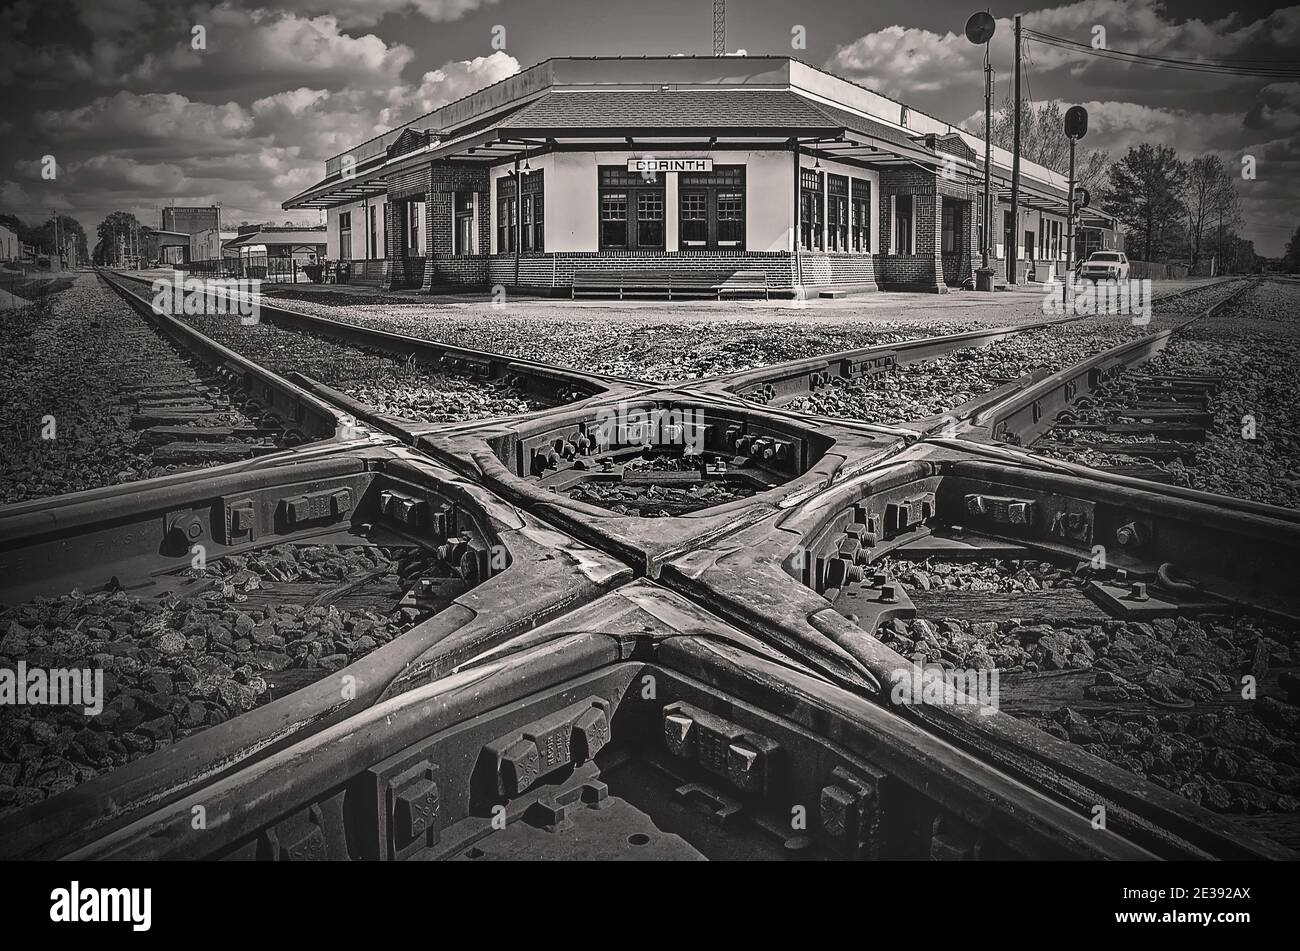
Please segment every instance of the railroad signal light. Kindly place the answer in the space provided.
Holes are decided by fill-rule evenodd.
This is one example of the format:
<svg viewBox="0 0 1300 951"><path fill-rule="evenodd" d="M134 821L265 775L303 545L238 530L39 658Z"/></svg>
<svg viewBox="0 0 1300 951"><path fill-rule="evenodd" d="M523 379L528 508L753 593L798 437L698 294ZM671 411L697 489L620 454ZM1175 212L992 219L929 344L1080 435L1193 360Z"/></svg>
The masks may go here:
<svg viewBox="0 0 1300 951"><path fill-rule="evenodd" d="M970 42L976 45L987 43L995 33L996 23L991 14L985 11L978 11L969 17L965 26L965 35Z"/></svg>
<svg viewBox="0 0 1300 951"><path fill-rule="evenodd" d="M1090 202L1090 193L1087 188L1080 186L1075 189L1075 200L1076 210L1083 208L1088 207Z"/></svg>
<svg viewBox="0 0 1300 951"><path fill-rule="evenodd" d="M1064 119L1064 130L1067 137L1073 140L1080 139L1086 135L1088 128L1088 112L1083 106L1072 106L1066 113Z"/></svg>

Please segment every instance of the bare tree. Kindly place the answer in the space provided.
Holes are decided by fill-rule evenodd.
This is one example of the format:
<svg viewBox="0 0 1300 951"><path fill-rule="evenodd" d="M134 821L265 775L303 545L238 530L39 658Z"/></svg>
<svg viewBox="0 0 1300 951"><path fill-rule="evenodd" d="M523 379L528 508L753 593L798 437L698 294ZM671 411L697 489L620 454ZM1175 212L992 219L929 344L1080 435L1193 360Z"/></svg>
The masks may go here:
<svg viewBox="0 0 1300 951"><path fill-rule="evenodd" d="M1195 273L1201 260L1206 243L1212 231L1219 233L1224 226L1230 228L1236 223L1237 211L1236 195L1228 170L1217 155L1207 153L1192 160L1187 167L1188 172L1182 200L1187 221L1188 237L1191 248L1191 268ZM1219 249L1216 241L1216 255Z"/></svg>
<svg viewBox="0 0 1300 951"><path fill-rule="evenodd" d="M1021 158L1035 162L1063 175L1069 174L1069 139L1065 136L1063 113L1058 102L1047 102L1036 105L1030 102L1021 102ZM1108 187L1107 169L1110 163L1108 153L1076 144L1076 182L1089 190L1093 204L1097 204ZM993 118L991 137L994 145L1010 150L1014 143L1014 109L1012 100L1007 98Z"/></svg>

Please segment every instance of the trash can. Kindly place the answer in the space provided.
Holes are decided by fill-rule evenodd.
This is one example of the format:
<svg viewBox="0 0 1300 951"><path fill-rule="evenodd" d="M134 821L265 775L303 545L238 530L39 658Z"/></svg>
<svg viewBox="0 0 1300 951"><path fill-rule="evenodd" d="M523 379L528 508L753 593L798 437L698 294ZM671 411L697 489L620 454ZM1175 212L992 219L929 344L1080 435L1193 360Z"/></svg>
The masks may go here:
<svg viewBox="0 0 1300 951"><path fill-rule="evenodd" d="M975 270L976 280L976 291L994 291L994 282L995 270L991 268L979 268Z"/></svg>

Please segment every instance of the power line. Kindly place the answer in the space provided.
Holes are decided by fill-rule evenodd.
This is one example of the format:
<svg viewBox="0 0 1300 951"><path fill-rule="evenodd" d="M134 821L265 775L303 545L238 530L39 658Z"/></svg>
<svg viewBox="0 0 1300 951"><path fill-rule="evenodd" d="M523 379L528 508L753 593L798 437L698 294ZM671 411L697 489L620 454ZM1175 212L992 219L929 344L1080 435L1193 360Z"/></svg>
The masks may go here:
<svg viewBox="0 0 1300 951"><path fill-rule="evenodd" d="M1250 76L1283 79L1300 79L1300 68L1288 61L1276 60L1188 60L1102 48L1094 48L1091 44L1026 29L1023 35L1044 44L1069 51L1085 53L1119 62L1222 75Z"/></svg>

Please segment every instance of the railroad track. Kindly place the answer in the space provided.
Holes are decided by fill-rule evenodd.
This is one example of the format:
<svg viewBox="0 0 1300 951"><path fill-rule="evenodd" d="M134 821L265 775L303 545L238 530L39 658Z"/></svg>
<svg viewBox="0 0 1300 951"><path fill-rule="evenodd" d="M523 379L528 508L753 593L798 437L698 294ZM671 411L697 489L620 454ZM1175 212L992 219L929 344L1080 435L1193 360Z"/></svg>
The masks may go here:
<svg viewBox="0 0 1300 951"><path fill-rule="evenodd" d="M254 467L191 474L53 506L0 508L0 556L7 566L1 655L51 661L89 655L115 676L109 721L33 717L0 740L0 759L22 808L0 819L3 854L16 857L462 858L595 854L654 857L1287 858L1296 840L1291 805L1297 600L1288 581L1300 538L1293 512L1223 497L1155 491L1150 484L1035 457L1005 441L1044 429L1044 404L1070 406L1096 354L1052 374L1040 366L925 417L866 423L786 409L821 388L1014 338L1007 330L895 345L892 362L877 348L674 387L589 377L580 399L515 418L411 422L303 375L288 382L387 436L267 456ZM453 349L400 337L389 345L440 358ZM1165 330L1125 340L1136 361ZM299 329L304 315L272 311L275 329ZM1256 700L1237 699L1241 673L1254 677ZM312 334L357 334L359 328L314 323ZM50 637L66 621L85 641ZM195 815L222 817L197 832Z"/></svg>

